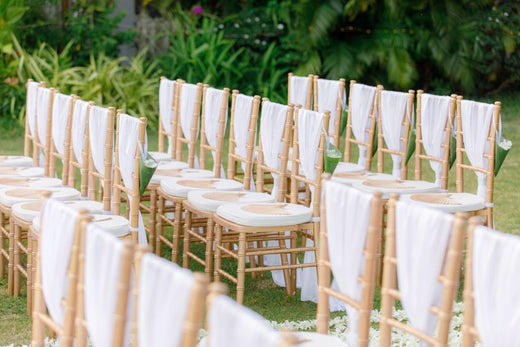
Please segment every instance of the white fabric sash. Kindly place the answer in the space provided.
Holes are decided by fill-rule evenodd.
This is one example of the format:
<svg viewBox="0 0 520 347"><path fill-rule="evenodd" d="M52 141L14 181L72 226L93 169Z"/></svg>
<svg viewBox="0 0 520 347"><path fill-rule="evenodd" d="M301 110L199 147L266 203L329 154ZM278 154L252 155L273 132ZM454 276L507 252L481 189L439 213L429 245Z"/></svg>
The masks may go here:
<svg viewBox="0 0 520 347"><path fill-rule="evenodd" d="M83 152L85 141L85 132L88 109L89 102L81 100L76 100L75 102L72 120L72 134L71 139L72 147L75 157L76 161L81 165L83 162Z"/></svg>
<svg viewBox="0 0 520 347"><path fill-rule="evenodd" d="M403 151L403 144L400 140L404 135L404 127L402 123L404 118L408 116L408 93L391 91L381 91L381 101L380 114L382 126L382 131L385 142L389 149L397 151ZM402 156L391 154L393 165L392 175L397 178L401 178L401 157Z"/></svg>
<svg viewBox="0 0 520 347"><path fill-rule="evenodd" d="M278 347L282 336L277 331L272 328L264 318L255 312L237 303L228 297L224 296L220 296L215 299L210 308L208 321L209 329L209 347L239 347L243 346L254 347Z"/></svg>
<svg viewBox="0 0 520 347"><path fill-rule="evenodd" d="M354 137L360 141L365 142L369 141L369 134L365 131L370 128L370 120L369 118L370 112L374 105L374 101L377 88L358 83L352 85L350 105L351 111L351 119L352 129ZM367 147L363 145L358 145L359 151L358 164L365 167L366 163L366 157Z"/></svg>
<svg viewBox="0 0 520 347"><path fill-rule="evenodd" d="M520 282L519 278L520 260L520 240L518 236L506 234L480 226L475 229L474 236L473 267L473 277L475 308L475 322L483 346L520 346L520 335L517 330L520 325Z"/></svg>
<svg viewBox="0 0 520 347"><path fill-rule="evenodd" d="M64 155L65 151L65 141L67 133L68 118L69 114L72 97L68 95L57 93L54 98L53 102L52 119L52 135L53 141L57 151L60 155Z"/></svg>
<svg viewBox="0 0 520 347"><path fill-rule="evenodd" d="M339 100L343 109L345 108L346 98L346 93L344 90L343 95L340 95L340 81L333 80L317 79L318 97L318 111L321 112L330 111L329 134L334 134L336 129L335 128L335 122L337 118L341 116L341 112L337 115L337 104Z"/></svg>
<svg viewBox="0 0 520 347"><path fill-rule="evenodd" d="M118 287L120 276L121 257L123 249L123 242L98 226L92 223L87 226L85 241L85 258L84 299L85 315L88 333L93 346L100 347L107 347L112 345L114 330L114 321L116 306L118 295Z"/></svg>
<svg viewBox="0 0 520 347"><path fill-rule="evenodd" d="M151 254L145 254L142 259L140 271L139 288L139 295L137 304L138 320L137 326L138 342L139 346L180 346L182 342L184 325L188 311L193 283L193 275L189 270L181 268L176 264Z"/></svg>
<svg viewBox="0 0 520 347"><path fill-rule="evenodd" d="M449 117L450 97L446 96L439 96L428 94L421 94L421 132L424 148L427 155L441 159L442 159L444 150L442 146L445 142L445 131L446 123ZM439 186L441 185L442 163L434 161L430 161L430 165L435 174L435 184Z"/></svg>
<svg viewBox="0 0 520 347"><path fill-rule="evenodd" d="M409 318L411 325L431 336L434 332L439 318L429 311L431 306L440 307L443 291L443 287L438 277L444 272L443 266L451 236L454 216L440 211L404 201L398 201L396 205L396 238L397 274L402 304Z"/></svg>
<svg viewBox="0 0 520 347"><path fill-rule="evenodd" d="M179 121L181 126L181 129L185 138L191 140L191 129L193 122L193 117L194 113L197 94L197 86L193 84L185 83L182 85L180 99L180 117ZM195 166L198 167L198 159L195 153ZM197 131L196 140L198 137L198 126Z"/></svg>
<svg viewBox="0 0 520 347"><path fill-rule="evenodd" d="M107 126L109 118L109 111L107 108L96 106L92 106L89 117L89 129L90 149L95 169L102 175L104 175L105 148L106 144ZM125 133L120 133L120 139L127 137Z"/></svg>
<svg viewBox="0 0 520 347"><path fill-rule="evenodd" d="M301 105L304 110L307 104L307 98L309 86L309 76L295 76L293 75L290 79L290 90L288 104Z"/></svg>
<svg viewBox="0 0 520 347"><path fill-rule="evenodd" d="M163 128L165 132L172 133L172 122L174 118L174 113L173 104L176 81L173 81L166 78L162 78L160 82L159 93L159 98L160 120ZM168 154L171 154L172 148L172 137L167 135L168 144L168 148L167 150Z"/></svg>
<svg viewBox="0 0 520 347"><path fill-rule="evenodd" d="M328 244L330 261L333 274L339 288L340 292L359 302L361 301L362 288L358 278L363 276L365 259L364 254L370 220L372 195L339 183L330 181L325 184L324 189L326 209L326 225L328 236ZM358 326L359 312L351 306L346 305L349 322L349 331L347 337L348 345L353 346L357 345Z"/></svg>
<svg viewBox="0 0 520 347"><path fill-rule="evenodd" d="M30 135L34 135L37 104L38 89L39 83L35 81L28 83L27 99L26 103L29 128Z"/></svg>
<svg viewBox="0 0 520 347"><path fill-rule="evenodd" d="M494 105L466 100L462 100L461 105L461 114L463 137L464 147L468 158L472 165L484 169L488 169L488 159L484 158L484 154L489 152L489 147L488 134L493 123ZM480 172L476 172L478 182L477 195L482 198L486 199L486 174ZM491 130L496 132L496 129Z"/></svg>
<svg viewBox="0 0 520 347"><path fill-rule="evenodd" d="M209 87L206 90L204 101L204 116L205 120L204 124L206 139L209 145L215 148L217 147L219 127L220 110L225 107L226 111L225 120L227 121L228 102L225 99L225 105L223 105L223 101L224 91ZM216 157L216 152L211 151L214 163L213 172L216 173L218 169L215 165ZM225 179L225 173L221 162L220 172L221 171L220 177ZM225 123L223 131L225 132L226 125ZM224 138L224 133L220 135Z"/></svg>
<svg viewBox="0 0 520 347"><path fill-rule="evenodd" d="M59 326L63 326L64 320L64 308L61 301L66 298L67 290L67 272L71 254L71 250L75 235L78 216L78 212L55 200L48 199L42 208L40 234L40 259L43 294L48 311L53 319Z"/></svg>
<svg viewBox="0 0 520 347"><path fill-rule="evenodd" d="M249 129L253 105L254 97L238 94L235 99L233 123L233 131L236 144L235 149L235 153L245 158L247 155L247 147L249 139ZM253 191L255 190L254 180L252 176L250 190ZM245 163L241 162L241 167L244 172L245 170Z"/></svg>
<svg viewBox="0 0 520 347"><path fill-rule="evenodd" d="M46 141L47 128L48 112L51 95L51 91L49 88L39 87L38 90L38 97L36 113L37 115L37 127L38 133L39 143L45 145Z"/></svg>

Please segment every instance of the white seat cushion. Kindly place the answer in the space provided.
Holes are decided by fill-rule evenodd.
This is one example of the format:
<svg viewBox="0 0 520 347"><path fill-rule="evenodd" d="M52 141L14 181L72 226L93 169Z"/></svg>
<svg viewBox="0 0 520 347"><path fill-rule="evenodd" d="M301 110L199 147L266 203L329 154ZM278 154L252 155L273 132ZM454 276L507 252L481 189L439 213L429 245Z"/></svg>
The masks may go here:
<svg viewBox="0 0 520 347"><path fill-rule="evenodd" d="M390 180L381 179L379 180L373 180L369 179L364 181L352 183L352 187L373 193L376 192L381 192L384 199L387 199L389 194L395 193L400 194L432 193L440 192L440 187L431 182L424 181L402 180L394 178Z"/></svg>
<svg viewBox="0 0 520 347"><path fill-rule="evenodd" d="M33 160L31 157L19 156L12 155L9 155L5 156L0 156L0 166L3 167L29 167L33 165Z"/></svg>
<svg viewBox="0 0 520 347"><path fill-rule="evenodd" d="M0 188L18 187L41 188L54 187L58 187L62 185L62 180L56 178L38 177L32 177L10 176L0 176Z"/></svg>
<svg viewBox="0 0 520 347"><path fill-rule="evenodd" d="M159 166L158 168L152 177L151 182L158 184L162 179L174 177L191 178L209 178L214 177L214 173L212 171L199 169L184 168L170 169L164 169Z"/></svg>
<svg viewBox="0 0 520 347"><path fill-rule="evenodd" d="M352 185L353 183L363 181L368 179L373 180L389 180L396 179L392 175L381 173L375 173L363 171L361 172L339 171L335 170L331 178L332 181L349 185Z"/></svg>
<svg viewBox="0 0 520 347"><path fill-rule="evenodd" d="M162 161L166 161L173 160L171 157L171 155L165 152L148 152L155 160L159 162Z"/></svg>
<svg viewBox="0 0 520 347"><path fill-rule="evenodd" d="M348 343L344 342L337 337L329 335L322 334L314 332L297 332L297 337L303 341L297 345L300 347L319 347L323 346L332 347L348 347Z"/></svg>
<svg viewBox="0 0 520 347"><path fill-rule="evenodd" d="M215 212L219 206L230 203L261 203L274 202L275 199L269 194L265 193L242 191L220 191L204 190L202 191L198 190L196 191L192 191L188 193L188 201L194 206L200 210L206 212Z"/></svg>
<svg viewBox="0 0 520 347"><path fill-rule="evenodd" d="M168 194L174 196L183 198L187 197L188 192L196 190L242 190L243 184L237 181L227 179L207 178L201 179L179 178L169 178L161 180L160 184L161 188Z"/></svg>
<svg viewBox="0 0 520 347"><path fill-rule="evenodd" d="M104 229L108 231L113 235L117 237L121 237L129 234L130 230L129 225L130 227L129 221L125 218L121 216L117 215L100 215L92 215L93 219L92 223L95 223ZM40 224L40 217L38 216L33 219L32 225L35 230L39 230Z"/></svg>
<svg viewBox="0 0 520 347"><path fill-rule="evenodd" d="M1 167L0 165L0 175L3 176L7 175L10 176L14 175L18 176L27 177L43 177L44 175L44 168L38 167Z"/></svg>
<svg viewBox="0 0 520 347"><path fill-rule="evenodd" d="M358 172L364 172L365 168L362 166L355 163L347 162L339 162L334 171L334 173L345 172L353 173Z"/></svg>
<svg viewBox="0 0 520 347"><path fill-rule="evenodd" d="M244 204L230 203L221 206L217 208L216 213L223 218L235 223L246 226L281 226L301 224L311 221L312 217L312 209L299 204L281 203L248 203Z"/></svg>
<svg viewBox="0 0 520 347"><path fill-rule="evenodd" d="M422 194L401 195L401 199L428 206L448 213L463 212L476 211L485 208L485 200L482 198L470 193L426 193Z"/></svg>
<svg viewBox="0 0 520 347"><path fill-rule="evenodd" d="M28 222L32 221L35 217L39 216L41 208L43 205L44 200L38 200L36 201L17 203L12 206L12 214L21 219ZM63 201L66 205L76 210L85 209L91 214L99 214L103 212L103 204L99 202L95 201L83 200L74 200L70 201Z"/></svg>
<svg viewBox="0 0 520 347"><path fill-rule="evenodd" d="M11 206L17 203L22 202L27 202L42 199L42 193L48 191L54 199L61 200L76 200L80 198L80 192L75 189L69 187L49 188L8 188L0 190L0 203L6 206Z"/></svg>

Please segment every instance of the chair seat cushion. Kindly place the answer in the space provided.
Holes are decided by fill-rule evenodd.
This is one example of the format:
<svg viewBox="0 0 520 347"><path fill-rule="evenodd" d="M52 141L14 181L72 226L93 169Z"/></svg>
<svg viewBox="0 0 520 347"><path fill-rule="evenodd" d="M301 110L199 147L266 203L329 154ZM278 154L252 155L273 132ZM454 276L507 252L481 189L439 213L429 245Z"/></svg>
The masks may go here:
<svg viewBox="0 0 520 347"><path fill-rule="evenodd" d="M242 191L220 191L204 190L202 191L198 190L189 192L187 197L189 202L200 210L206 212L215 212L219 206L231 203L261 203L274 202L274 198L269 194L265 193Z"/></svg>
<svg viewBox="0 0 520 347"><path fill-rule="evenodd" d="M36 217L40 215L40 210L43 205L44 201L42 200L38 200L36 201L17 203L12 206L12 214L21 219L30 222ZM66 205L76 210L85 209L91 214L99 214L103 212L103 204L99 202L95 201L85 200L73 200L69 201L63 201Z"/></svg>
<svg viewBox="0 0 520 347"><path fill-rule="evenodd" d="M147 153L150 154L155 160L159 162L162 161L174 161L171 157L171 155L165 152L151 152L151 151Z"/></svg>
<svg viewBox="0 0 520 347"><path fill-rule="evenodd" d="M425 205L448 213L476 211L485 208L486 204L484 199L473 194L467 193L425 193L421 194L402 195L401 199Z"/></svg>
<svg viewBox="0 0 520 347"><path fill-rule="evenodd" d="M347 162L339 162L334 171L334 174L342 172L356 173L360 173L365 171L364 167L355 163Z"/></svg>
<svg viewBox="0 0 520 347"><path fill-rule="evenodd" d="M233 203L229 203L221 206L217 208L216 213L223 218L240 225L249 226L281 226L301 224L311 221L312 217L312 209L299 204L281 203L247 203L243 204Z"/></svg>
<svg viewBox="0 0 520 347"><path fill-rule="evenodd" d="M52 197L53 198L59 200L78 200L80 197L80 192L75 189L68 187L37 188L27 188L21 187L19 188L12 188L0 189L0 203L6 206L11 206L20 202L27 202L41 199L44 192L50 192Z"/></svg>
<svg viewBox="0 0 520 347"><path fill-rule="evenodd" d="M368 179L373 180L389 180L396 179L392 175L381 173L375 173L363 171L360 172L342 171L335 170L330 180L340 183L351 185L356 182L360 182Z"/></svg>
<svg viewBox="0 0 520 347"><path fill-rule="evenodd" d="M130 230L130 226L129 221L125 218L121 216L117 215L105 215L100 214L96 215L92 215L93 218L92 223L95 223L112 234L117 237L121 237L129 234ZM38 216L33 219L32 225L35 230L39 230L40 224L40 217Z"/></svg>
<svg viewBox="0 0 520 347"><path fill-rule="evenodd" d="M0 156L0 166L3 167L29 167L33 165L33 160L31 157L21 156L12 155L9 155L5 156Z"/></svg>
<svg viewBox="0 0 520 347"><path fill-rule="evenodd" d="M8 176L0 176L0 188L21 187L39 188L54 187L58 187L62 185L62 180L56 178L38 177L34 177Z"/></svg>
<svg viewBox="0 0 520 347"><path fill-rule="evenodd" d="M405 180L401 180L393 178L389 180L383 179L374 180L370 179L353 183L352 186L358 189L373 193L376 192L381 192L384 199L388 198L388 195L393 193L402 194L432 193L440 192L440 187L431 182L423 181Z"/></svg>
<svg viewBox="0 0 520 347"><path fill-rule="evenodd" d="M16 175L14 176L31 177L43 177L44 175L44 169L40 167L4 167L0 166L0 175L3 176L7 175L9 176Z"/></svg>
<svg viewBox="0 0 520 347"><path fill-rule="evenodd" d="M196 178L167 178L160 181L161 189L168 194L174 196L183 198L187 197L188 192L196 190L242 190L243 184L237 181L228 179L206 178L194 179Z"/></svg>
<svg viewBox="0 0 520 347"><path fill-rule="evenodd" d="M347 343L334 336L322 334L314 332L296 332L297 337L303 341L297 345L300 347L319 347L323 346L332 347L348 347Z"/></svg>
<svg viewBox="0 0 520 347"><path fill-rule="evenodd" d="M151 182L152 183L158 184L162 179L171 177L194 178L209 178L214 177L214 173L212 171L199 169L185 168L162 168L160 164L156 171L152 177Z"/></svg>

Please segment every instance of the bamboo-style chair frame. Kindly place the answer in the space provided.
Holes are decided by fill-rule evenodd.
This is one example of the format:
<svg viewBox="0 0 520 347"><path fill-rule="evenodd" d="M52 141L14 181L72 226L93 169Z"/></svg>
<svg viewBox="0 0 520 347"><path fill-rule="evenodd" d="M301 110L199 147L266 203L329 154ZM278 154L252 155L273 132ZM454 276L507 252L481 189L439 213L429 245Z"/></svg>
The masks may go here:
<svg viewBox="0 0 520 347"><path fill-rule="evenodd" d="M352 127L352 95L353 85L357 83L357 81L351 79L349 88L348 105L348 112L346 128L345 147L344 162L352 162L352 145L361 145L367 147L365 170L370 171L372 163L375 136L377 120L376 111L377 98L382 89L382 86L378 85L371 109L369 113L370 124L369 129L366 129L369 141L365 142L360 139L354 139Z"/></svg>
<svg viewBox="0 0 520 347"><path fill-rule="evenodd" d="M314 78L312 74L308 74L308 88L307 92L305 105L301 105L303 109L304 108L310 110L312 109L314 82ZM291 81L294 75L292 72L288 72L288 94L287 101L288 99L288 104L295 104L293 100L290 100L291 90Z"/></svg>
<svg viewBox="0 0 520 347"><path fill-rule="evenodd" d="M456 95L454 94L450 95L449 114L444 130L445 132L445 138L444 143L440 145L443 148L442 157L436 157L423 154L422 122L421 101L422 94L424 94L423 90L417 90L416 113L416 132L415 155L415 180L422 180L422 166L424 161L432 161L441 163L442 167L441 182L441 189L448 189L449 168L450 146L452 129L455 118L456 100Z"/></svg>
<svg viewBox="0 0 520 347"><path fill-rule="evenodd" d="M165 138L171 138L171 147L172 145L171 159L174 159L176 153L175 148L177 142L176 139L176 129L177 123L176 118L176 114L174 113L171 123L172 127L172 132L167 132L164 128L161 119L165 116L159 113L159 118L158 141L158 151L164 153L166 152L165 145ZM176 99L177 81L174 89L171 108L174 110L176 109ZM166 76L161 76L160 79L161 81L168 78L164 77Z"/></svg>
<svg viewBox="0 0 520 347"><path fill-rule="evenodd" d="M213 212L202 211L186 200L183 204L185 211L185 222L183 252L183 267L188 268L191 259L204 266L206 274L211 277L213 270L213 251L214 231ZM260 98L259 96L254 96L249 119L247 153L245 157L235 154L236 139L235 141L233 123L235 115L235 108L236 98L239 92L238 90L234 90L232 95L231 118L229 141L228 164L228 177L243 183L244 190L249 190L252 177L252 170L254 143L256 136L258 114ZM190 247L193 242L202 242L205 246L205 257L203 259L192 252ZM200 220L206 221L206 233L199 233L199 228L193 227L193 216L198 216ZM242 176L237 174L238 167L240 167L240 163L244 163L245 169ZM199 225L200 223L194 223Z"/></svg>
<svg viewBox="0 0 520 347"><path fill-rule="evenodd" d="M438 316L438 322L437 337L430 336L409 325L399 321L392 317L392 310L396 300L401 300L401 294L397 287L397 266L395 230L396 226L396 203L399 196L391 193L388 208L388 214L382 288L381 289L382 297L380 327L380 336L381 346L390 346L392 328L401 330L414 336L433 346L447 346L449 332L452 315L453 302L456 299L460 276L465 234L467 219L467 213L456 213L453 223L453 228L448 248L445 255L443 273L439 274L438 280L442 283L443 287L442 301L440 307L430 307L430 312Z"/></svg>
<svg viewBox="0 0 520 347"><path fill-rule="evenodd" d="M488 169L483 169L469 164L465 164L464 159L465 151L463 137L461 106L462 96L457 96L456 139L457 146L456 155L456 190L458 194L464 192L464 171L480 172L486 174L486 186L485 209L473 212L483 217L488 227L493 227L493 215L494 211L493 202L494 198L495 160L496 140L498 127L500 118L501 106L501 102L497 101L494 103L495 107L488 134L489 148L488 153L484 153L484 157L488 162Z"/></svg>
<svg viewBox="0 0 520 347"><path fill-rule="evenodd" d="M362 290L361 299L359 302L331 287L331 264L329 256L328 241L328 231L326 225L326 203L322 200L321 209L320 244L319 249L318 294L317 323L317 333L328 334L329 330L330 311L329 308L329 298L333 297L355 308L359 313L358 337L357 346L368 346L369 340L370 317L373 304L374 289L376 285L376 273L378 250L378 246L381 242L382 238L383 205L382 194L376 191L371 201L370 221L368 227L367 239L363 252L365 257L362 277L358 279L361 284ZM322 184L330 178L330 174L326 174Z"/></svg>
<svg viewBox="0 0 520 347"><path fill-rule="evenodd" d="M381 121L381 93L383 89L381 85L381 89L377 95L377 104L378 138L378 145L377 154L378 158L377 165L377 171L380 173L384 172L384 154L397 155L401 156L401 179L407 179L407 175L408 167L406 161L407 149L413 111L414 98L415 90L408 90L408 98L407 111L403 114L402 125L404 128L404 133L400 140L402 144L402 151L398 151L387 148L385 146L383 131Z"/></svg>
<svg viewBox="0 0 520 347"><path fill-rule="evenodd" d="M339 148L340 134L341 128L340 130L341 122L343 105L342 101L345 90L346 80L342 77L339 81L339 93L336 104L336 110L328 110L331 114L330 118L332 119L332 114L335 114L336 116L334 124L334 132L328 131L328 134L332 141L335 146ZM319 111L319 105L318 99L319 90L318 85L319 75L313 75L313 107L314 111Z"/></svg>

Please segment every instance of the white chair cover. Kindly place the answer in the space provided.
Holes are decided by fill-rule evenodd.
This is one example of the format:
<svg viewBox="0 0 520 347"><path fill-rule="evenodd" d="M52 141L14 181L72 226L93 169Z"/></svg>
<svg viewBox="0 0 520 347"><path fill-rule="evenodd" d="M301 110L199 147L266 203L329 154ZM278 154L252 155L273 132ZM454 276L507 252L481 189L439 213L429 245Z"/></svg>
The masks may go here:
<svg viewBox="0 0 520 347"><path fill-rule="evenodd" d="M76 161L81 165L83 163L83 159L82 155L84 147L85 141L85 133L88 108L89 102L81 100L76 100L75 102L72 120L72 132L71 139L72 147L75 157Z"/></svg>
<svg viewBox="0 0 520 347"><path fill-rule="evenodd" d="M443 287L438 278L444 271L443 266L445 257L450 241L454 216L443 212L406 201L398 201L396 205L396 240L397 274L402 304L409 318L410 324L430 336L434 333L438 317L429 311L431 306L440 307L443 291Z"/></svg>
<svg viewBox="0 0 520 347"><path fill-rule="evenodd" d="M71 96L59 93L57 93L54 98L53 102L52 117L52 137L55 147L57 151L60 155L64 155L65 151L65 141L67 133L68 118L71 104L72 100Z"/></svg>
<svg viewBox="0 0 520 347"><path fill-rule="evenodd" d="M223 101L224 92L225 91L209 87L206 91L204 99L204 112L205 122L204 124L206 139L209 145L215 148L217 147L219 127L220 112L223 106L225 106L226 110L225 120L227 121L228 101L226 98L225 105L222 105ZM215 174L218 169L215 165L216 153L212 151L212 155L214 164L213 171ZM225 179L225 174L222 163L220 169L221 172L220 177ZM225 131L226 123L223 130ZM223 133L221 137L225 137Z"/></svg>
<svg viewBox="0 0 520 347"><path fill-rule="evenodd" d="M89 131L90 149L95 169L102 175L104 175L104 169L105 153L107 129L107 123L109 119L109 110L106 108L98 106L92 106L89 117ZM126 133L120 133L125 135L120 136L120 139L126 137Z"/></svg>
<svg viewBox="0 0 520 347"><path fill-rule="evenodd" d="M249 138L250 117L252 112L253 104L253 97L241 94L237 94L234 107L233 130L236 144L235 149L235 153L245 158L247 154L247 146ZM255 191L254 179L251 177L251 183L250 190ZM242 170L245 171L245 163L241 163Z"/></svg>
<svg viewBox="0 0 520 347"><path fill-rule="evenodd" d="M26 105L27 109L27 113L29 128L30 135L34 135L36 114L37 112L37 108L38 90L39 82L32 82L28 83L27 100Z"/></svg>
<svg viewBox="0 0 520 347"><path fill-rule="evenodd" d="M506 234L482 226L475 228L474 237L473 264L473 277L475 308L475 322L483 346L520 346L520 335L517 330L520 325L520 283L519 279L520 259L520 240L517 236Z"/></svg>
<svg viewBox="0 0 520 347"><path fill-rule="evenodd" d="M267 321L261 316L255 312L237 303L228 297L224 296L217 296L211 306L208 313L209 347L239 347L243 346L254 347L274 347L278 346L281 340L281 335L269 325Z"/></svg>
<svg viewBox="0 0 520 347"><path fill-rule="evenodd" d="M304 109L306 108L308 91L309 87L309 80L310 80L308 76L295 76L293 75L290 79L290 91L289 95L288 104L301 105Z"/></svg>
<svg viewBox="0 0 520 347"><path fill-rule="evenodd" d="M133 174L135 166L135 157L139 142L139 126L140 122L138 118L130 116L126 114L120 114L119 119L119 150L118 157L121 176L124 186L130 189L134 189L133 184ZM147 244L144 222L141 214L139 210L138 240L140 244ZM143 151L146 152L146 141ZM131 200L131 196L128 196L130 205ZM134 232L137 230L132 230L130 231ZM140 187L134 187L137 189Z"/></svg>
<svg viewBox="0 0 520 347"><path fill-rule="evenodd" d="M180 97L180 115L179 120L183 134L186 139L191 139L191 129L193 121L193 116L195 108L195 102L197 94L197 86L193 84L185 83L181 86ZM198 158L195 153L195 167L198 168ZM198 126L196 138L198 138Z"/></svg>
<svg viewBox="0 0 520 347"><path fill-rule="evenodd" d="M51 89L43 87L39 87L38 90L36 114L37 116L37 123L38 137L39 143L45 145L46 141L47 127L47 120L49 115L48 113L49 105L51 97Z"/></svg>
<svg viewBox="0 0 520 347"><path fill-rule="evenodd" d="M107 347L112 345L114 330L114 321L116 306L118 295L118 287L120 276L121 257L123 249L123 242L114 236L109 232L92 223L87 226L85 234L84 299L85 316L88 333L93 346L100 347Z"/></svg>
<svg viewBox="0 0 520 347"><path fill-rule="evenodd" d="M160 81L159 94L159 98L160 120L163 128L165 132L172 133L172 122L174 118L174 113L173 104L176 81L170 80L166 78L162 78ZM172 148L172 138L169 136L167 136L168 144L168 148L167 150L168 154L171 154Z"/></svg>
<svg viewBox="0 0 520 347"><path fill-rule="evenodd" d="M337 113L337 104L339 100L343 109L345 108L346 98L346 92L344 89L343 95L340 95L340 81L321 79L317 79L318 97L318 111L321 112L330 111L329 134L333 134L335 131L335 120L342 115Z"/></svg>
<svg viewBox="0 0 520 347"><path fill-rule="evenodd" d="M402 124L404 117L408 117L408 93L391 91L381 91L381 100L380 113L383 137L388 148L397 151L403 151L403 144L400 140L404 135L404 128ZM392 175L397 178L401 178L401 156L392 154L391 156L393 164Z"/></svg>
<svg viewBox="0 0 520 347"><path fill-rule="evenodd" d="M184 324L188 312L192 287L194 282L192 273L188 270L180 267L176 264L151 254L145 254L142 259L140 270L139 289L139 295L137 305L137 322L138 346L180 346L182 341Z"/></svg>
<svg viewBox="0 0 520 347"><path fill-rule="evenodd" d="M424 149L427 155L438 158L442 158L444 150L442 146L445 142L445 131L446 123L448 119L450 110L450 97L446 96L439 96L428 94L421 94L421 131ZM441 186L442 163L430 160L430 165L435 174L435 184Z"/></svg>
<svg viewBox="0 0 520 347"><path fill-rule="evenodd" d="M484 169L488 169L488 159L484 158L484 154L489 152L489 147L488 134L493 124L494 105L466 100L462 100L461 105L461 114L463 137L464 147L468 158L472 165ZM476 172L478 180L477 195L482 198L486 199L486 174L480 172ZM497 131L494 127L491 131Z"/></svg>
<svg viewBox="0 0 520 347"><path fill-rule="evenodd" d="M66 297L67 291L67 274L72 246L76 230L76 225L78 217L78 212L62 203L52 199L48 199L44 204L42 208L40 234L40 254L41 274L43 294L49 313L52 318L58 325L63 326L64 320L64 308L61 301Z"/></svg>
<svg viewBox="0 0 520 347"><path fill-rule="evenodd" d="M330 181L325 184L324 189L326 209L326 225L328 236L328 245L330 261L334 280L338 286L339 291L360 303L362 291L361 283L357 279L363 276L365 258L364 253L368 232L368 227L370 222L372 194L366 193L343 184ZM358 326L359 312L349 305L345 305L348 316L349 326L347 337L347 343L351 346L357 345Z"/></svg>
<svg viewBox="0 0 520 347"><path fill-rule="evenodd" d="M351 119L352 129L354 137L360 141L367 142L369 141L369 134L365 131L370 128L370 122L369 118L370 112L374 105L374 101L377 88L358 83L352 85L350 104L351 112ZM359 153L358 164L365 167L366 163L366 152L367 150L366 146L358 145Z"/></svg>

